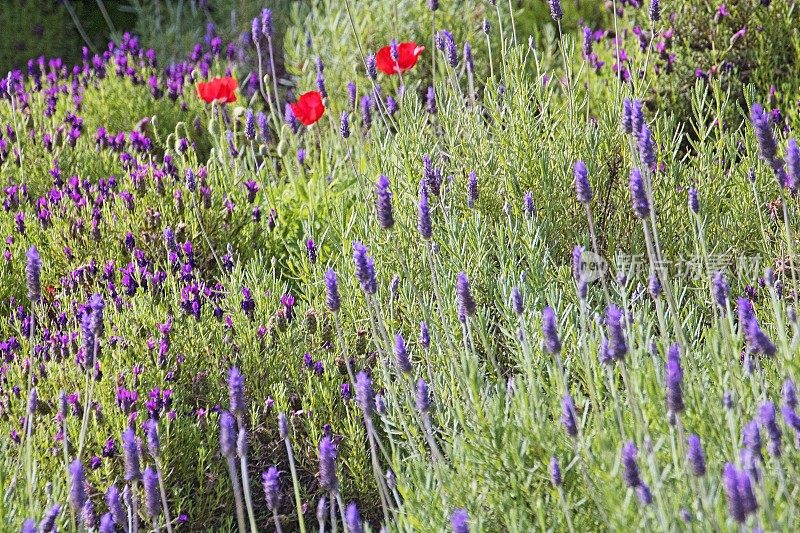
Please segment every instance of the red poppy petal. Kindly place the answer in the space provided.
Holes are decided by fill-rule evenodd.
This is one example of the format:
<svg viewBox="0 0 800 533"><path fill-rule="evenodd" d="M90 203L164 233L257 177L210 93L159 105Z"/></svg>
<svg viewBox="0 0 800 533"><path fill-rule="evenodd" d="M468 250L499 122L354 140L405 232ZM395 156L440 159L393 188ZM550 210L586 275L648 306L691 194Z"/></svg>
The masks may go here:
<svg viewBox="0 0 800 533"><path fill-rule="evenodd" d="M397 67L391 57L390 46L386 46L377 51L376 57L376 65L379 70L385 74L392 75L397 73Z"/></svg>

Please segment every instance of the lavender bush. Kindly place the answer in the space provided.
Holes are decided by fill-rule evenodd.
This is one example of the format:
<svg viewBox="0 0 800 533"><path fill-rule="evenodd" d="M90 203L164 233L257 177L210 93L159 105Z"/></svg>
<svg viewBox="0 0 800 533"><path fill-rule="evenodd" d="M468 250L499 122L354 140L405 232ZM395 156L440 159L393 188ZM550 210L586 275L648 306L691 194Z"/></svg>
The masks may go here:
<svg viewBox="0 0 800 533"><path fill-rule="evenodd" d="M73 66L56 59L38 59L0 81L0 231L5 238L0 276L0 512L12 530L233 531L534 531L796 529L800 416L797 412L798 280L796 123L775 124L768 86L749 85L746 105L726 97L714 80L700 80L690 91L694 117L683 122L652 98L657 75L649 47L626 53L625 68L602 68L620 58L616 44L575 27L571 3L549 2L546 47L522 37L506 3L421 3L410 9L375 1L376 12L349 1L296 10L280 43L269 8L254 14L244 40L227 43L215 33L192 48L186 60L167 63L129 34ZM670 4L623 3L653 26L670 20ZM274 52L281 49L293 86L278 85ZM630 17L612 13L610 24L632 32ZM396 19L371 26L374 16L391 12Z"/></svg>

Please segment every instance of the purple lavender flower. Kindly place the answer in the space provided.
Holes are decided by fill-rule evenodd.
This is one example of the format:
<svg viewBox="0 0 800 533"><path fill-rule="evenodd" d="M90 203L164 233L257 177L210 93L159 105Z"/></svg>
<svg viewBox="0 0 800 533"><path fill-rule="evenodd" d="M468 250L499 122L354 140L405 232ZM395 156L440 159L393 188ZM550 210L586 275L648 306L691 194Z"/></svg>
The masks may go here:
<svg viewBox="0 0 800 533"><path fill-rule="evenodd" d="M244 394L244 379L238 368L234 366L229 372L228 381L230 408L231 412L237 415L237 416L243 414L246 408Z"/></svg>
<svg viewBox="0 0 800 533"><path fill-rule="evenodd" d="M356 376L355 390L356 392L356 401L366 417L371 417L375 409L375 394L372 385L371 377L364 371L360 371Z"/></svg>
<svg viewBox="0 0 800 533"><path fill-rule="evenodd" d="M402 372L406 373L410 373L412 369L411 362L408 355L406 344L401 334L397 333L394 340L394 352L398 369Z"/></svg>
<svg viewBox="0 0 800 533"><path fill-rule="evenodd" d="M268 508L273 512L277 511L280 504L281 497L280 476L278 469L274 466L272 466L262 474L262 483Z"/></svg>
<svg viewBox="0 0 800 533"><path fill-rule="evenodd" d="M593 32L591 28L585 25L582 29L583 38L582 41L582 54L585 59L589 59L592 55L593 51Z"/></svg>
<svg viewBox="0 0 800 533"><path fill-rule="evenodd" d="M770 455L777 458L781 456L781 452L782 432L776 421L776 411L774 403L770 402L766 402L759 407L758 414L759 420L766 430L769 441L768 444L768 451Z"/></svg>
<svg viewBox="0 0 800 533"><path fill-rule="evenodd" d="M561 421L567 434L574 439L578 434L578 426L576 416L576 409L571 395L568 393L562 398L562 406Z"/></svg>
<svg viewBox="0 0 800 533"><path fill-rule="evenodd" d="M128 481L141 479L140 458L139 446L133 428L127 428L122 434L122 442L125 471L125 479Z"/></svg>
<svg viewBox="0 0 800 533"><path fill-rule="evenodd" d="M728 299L729 287L724 275L722 272L718 271L714 273L712 280L712 291L715 302L723 311L726 309Z"/></svg>
<svg viewBox="0 0 800 533"><path fill-rule="evenodd" d="M256 134L255 119L255 115L251 109L247 109L245 113L245 125L244 129L245 137L251 141L255 140Z"/></svg>
<svg viewBox="0 0 800 533"><path fill-rule="evenodd" d="M95 513L94 506L91 500L87 499L84 503L79 516L79 521L83 526L87 530L92 531L96 525L96 518Z"/></svg>
<svg viewBox="0 0 800 533"><path fill-rule="evenodd" d="M45 514L39 524L39 533L53 533L56 531L56 527L55 523L58 516L61 510L61 506L59 504L55 504L47 510Z"/></svg>
<svg viewBox="0 0 800 533"><path fill-rule="evenodd" d="M460 508L457 509L451 514L450 521L453 533L469 533L469 518L466 509Z"/></svg>
<svg viewBox="0 0 800 533"><path fill-rule="evenodd" d="M638 450L633 442L626 442L623 446L621 455L623 470L623 479L627 487L632 488L638 487L642 482L639 474L639 470L637 462L637 458Z"/></svg>
<svg viewBox="0 0 800 533"><path fill-rule="evenodd" d="M643 505L648 505L652 503L652 495L649 485L642 483L636 487L636 493L639 500Z"/></svg>
<svg viewBox="0 0 800 533"><path fill-rule="evenodd" d="M41 297L41 259L36 246L31 246L26 253L26 281L29 300L36 303Z"/></svg>
<svg viewBox="0 0 800 533"><path fill-rule="evenodd" d="M327 491L332 492L338 490L338 483L335 464L338 453L334 444L330 437L324 436L321 440L319 446L319 469L320 485Z"/></svg>
<svg viewBox="0 0 800 533"><path fill-rule="evenodd" d="M563 482L562 474L558 460L555 456L552 456L550 462L550 468L551 483L556 487L561 486Z"/></svg>
<svg viewBox="0 0 800 533"><path fill-rule="evenodd" d="M682 387L682 382L683 374L680 362L680 350L678 344L673 344L668 348L667 361L665 367L666 401L668 411L674 414L682 413L685 408L683 400Z"/></svg>
<svg viewBox="0 0 800 533"><path fill-rule="evenodd" d="M108 508L116 524L121 524L126 523L127 519L120 497L120 495L116 485L111 485L107 490L105 496L105 500Z"/></svg>
<svg viewBox="0 0 800 533"><path fill-rule="evenodd" d="M424 379L420 378L417 383L416 390L416 409L424 414L430 410L430 393L428 384Z"/></svg>
<svg viewBox="0 0 800 533"><path fill-rule="evenodd" d="M653 299L657 299L660 295L662 291L662 285L659 279L657 274L653 273L653 274L649 276L648 283L648 290Z"/></svg>
<svg viewBox="0 0 800 533"><path fill-rule="evenodd" d="M548 0L550 11L551 16L553 20L558 22L563 16L563 11L560 0Z"/></svg>
<svg viewBox="0 0 800 533"><path fill-rule="evenodd" d="M326 291L326 305L330 311L335 313L339 311L341 307L341 301L338 287L338 283L336 273L332 269L328 269L324 276L324 280Z"/></svg>
<svg viewBox="0 0 800 533"><path fill-rule="evenodd" d="M631 133L637 141L645 123L644 120L643 105L640 100L630 100L630 117Z"/></svg>
<svg viewBox="0 0 800 533"><path fill-rule="evenodd" d="M474 209L476 203L478 198L478 182L476 173L473 171L471 171L468 176L467 191L467 204L470 209Z"/></svg>
<svg viewBox="0 0 800 533"><path fill-rule="evenodd" d="M369 78L373 80L377 80L377 72L376 59L375 54L370 53L366 58L366 71Z"/></svg>
<svg viewBox="0 0 800 533"><path fill-rule="evenodd" d="M84 467L79 459L75 459L69 466L69 478L70 484L69 501L76 514L80 514L87 499L85 487L85 480Z"/></svg>
<svg viewBox="0 0 800 533"><path fill-rule="evenodd" d="M351 502L346 509L345 519L347 530L351 533L364 533L363 524L356 503Z"/></svg>
<svg viewBox="0 0 800 533"><path fill-rule="evenodd" d="M751 119L755 134L757 140L760 148L762 158L770 164L777 158L777 145L771 128L769 115L760 104L754 103L751 107Z"/></svg>
<svg viewBox="0 0 800 533"><path fill-rule="evenodd" d="M148 450L151 456L155 458L159 457L161 448L157 422L154 418L145 423L147 442Z"/></svg>
<svg viewBox="0 0 800 533"><path fill-rule="evenodd" d="M625 133L632 134L633 132L632 120L633 114L633 105L631 100L626 97L623 101L622 124L622 128Z"/></svg>
<svg viewBox="0 0 800 533"><path fill-rule="evenodd" d="M578 202L585 204L589 204L592 200L593 194L588 177L588 170L584 162L580 160L577 160L574 166L574 183Z"/></svg>
<svg viewBox="0 0 800 533"><path fill-rule="evenodd" d="M800 149L795 139L792 138L787 141L786 155L786 159L788 175L793 185L794 184L800 183Z"/></svg>
<svg viewBox="0 0 800 533"><path fill-rule="evenodd" d="M376 196L376 207L377 217L381 227L385 230L391 229L394 224L392 205L392 194L388 177L384 175L380 175L376 184L375 194Z"/></svg>
<svg viewBox="0 0 800 533"><path fill-rule="evenodd" d="M474 63L471 45L465 41L463 49L463 56L465 65L467 72L471 73L474 72Z"/></svg>
<svg viewBox="0 0 800 533"><path fill-rule="evenodd" d="M523 196L523 212L526 217L530 219L536 214L536 210L531 191L526 191Z"/></svg>
<svg viewBox="0 0 800 533"><path fill-rule="evenodd" d="M637 218L644 219L650 215L650 207L646 192L643 178L641 172L638 168L635 168L631 171L629 183L633 210Z"/></svg>
<svg viewBox="0 0 800 533"><path fill-rule="evenodd" d="M761 458L762 442L760 431L756 420L751 420L742 428L742 438L745 449L755 458Z"/></svg>
<svg viewBox="0 0 800 533"><path fill-rule="evenodd" d="M688 191L688 205L690 209L693 213L698 214L699 212L700 206L699 202L697 189L691 186Z"/></svg>
<svg viewBox="0 0 800 533"><path fill-rule="evenodd" d="M31 519L26 519L23 523L22 527L21 528L21 533L36 533L36 525L35 520Z"/></svg>
<svg viewBox="0 0 800 533"><path fill-rule="evenodd" d="M430 337L428 328L427 324L423 321L424 322L420 322L420 343L423 348L428 349L430 346Z"/></svg>
<svg viewBox="0 0 800 533"><path fill-rule="evenodd" d="M427 90L426 99L426 109L429 114L433 115L437 114L438 110L436 102L436 95L435 90L433 86L429 86Z"/></svg>
<svg viewBox="0 0 800 533"><path fill-rule="evenodd" d="M792 409L794 409L798 406L797 391L796 386L791 378L786 378L783 384L782 389L782 396L784 403Z"/></svg>
<svg viewBox="0 0 800 533"><path fill-rule="evenodd" d="M650 0L650 3L648 12L650 20L654 23L660 21L660 4L659 0Z"/></svg>
<svg viewBox="0 0 800 533"><path fill-rule="evenodd" d="M287 439L289 436L289 425L287 416L281 412L277 416L278 422L279 434L282 439Z"/></svg>
<svg viewBox="0 0 800 533"><path fill-rule="evenodd" d="M752 308L752 304L749 299L743 297L737 300L737 306L739 314L739 320L744 336L749 348L755 353L761 353L770 356L776 354L777 348L763 331L760 326Z"/></svg>
<svg viewBox="0 0 800 533"><path fill-rule="evenodd" d="M464 272L460 272L457 277L457 282L456 289L459 312L460 316L466 317L473 316L476 312L476 304L471 293L470 286L467 276Z"/></svg>
<svg viewBox="0 0 800 533"><path fill-rule="evenodd" d="M697 434L690 434L687 438L687 443L688 447L687 454L688 461L695 476L703 476L706 472L706 466L705 457L700 438Z"/></svg>
<svg viewBox="0 0 800 533"><path fill-rule="evenodd" d="M457 68L459 60L456 44L452 33L446 30L441 30L439 33L440 37L441 35L443 51L448 63L453 68Z"/></svg>
<svg viewBox="0 0 800 533"><path fill-rule="evenodd" d="M741 499L743 510L746 515L753 514L757 511L758 505L753 489L750 475L745 471L738 472L737 481L737 487L739 495Z"/></svg>
<svg viewBox="0 0 800 533"><path fill-rule="evenodd" d="M235 456L236 452L238 435L236 430L234 417L229 412L225 411L221 413L219 421L220 427L220 448L222 456L226 458L231 458Z"/></svg>
<svg viewBox="0 0 800 533"><path fill-rule="evenodd" d="M612 303L606 310L605 322L608 341L608 355L614 359L620 360L623 359L628 350L627 342L625 336L623 322L623 313L621 309Z"/></svg>
<svg viewBox="0 0 800 533"><path fill-rule="evenodd" d="M316 264L317 258L317 249L316 244L312 238L308 238L306 242L306 247L307 255L311 264Z"/></svg>
<svg viewBox="0 0 800 533"><path fill-rule="evenodd" d="M341 137L345 139L349 138L350 134L349 116L347 112L343 111L341 116L340 131Z"/></svg>
<svg viewBox="0 0 800 533"><path fill-rule="evenodd" d="M514 286L511 292L511 306L515 314L519 316L523 315L524 308L523 297L521 292L518 287Z"/></svg>
<svg viewBox="0 0 800 533"><path fill-rule="evenodd" d="M559 353L561 350L561 342L558 335L558 328L555 314L552 308L548 306L543 309L542 314L542 330L544 342L544 348L548 353L555 354Z"/></svg>
<svg viewBox="0 0 800 533"><path fill-rule="evenodd" d="M656 158L655 153L655 146L650 128L645 124L643 124L640 131L638 139L638 148L641 160L644 166L651 169L655 167Z"/></svg>
<svg viewBox="0 0 800 533"><path fill-rule="evenodd" d="M264 8L261 13L261 30L264 36L270 38L273 34L272 11L268 8Z"/></svg>
<svg viewBox="0 0 800 533"><path fill-rule="evenodd" d="M143 477L143 484L145 496L145 507L147 512L151 519L156 520L160 516L161 510L161 503L159 491L159 486L158 475L155 469L149 466L144 470Z"/></svg>
<svg viewBox="0 0 800 533"><path fill-rule="evenodd" d="M432 225L427 190L423 181L421 181L420 186L418 212L418 222L417 227L419 232L423 239L430 240L432 236Z"/></svg>
<svg viewBox="0 0 800 533"><path fill-rule="evenodd" d="M99 533L115 533L116 528L112 514L109 511L101 516L99 527L98 529Z"/></svg>
<svg viewBox="0 0 800 533"><path fill-rule="evenodd" d="M355 265L355 273L362 289L367 295L374 295L377 291L377 281L375 275L374 264L374 260L368 256L366 247L361 242L354 242L353 247L353 257Z"/></svg>

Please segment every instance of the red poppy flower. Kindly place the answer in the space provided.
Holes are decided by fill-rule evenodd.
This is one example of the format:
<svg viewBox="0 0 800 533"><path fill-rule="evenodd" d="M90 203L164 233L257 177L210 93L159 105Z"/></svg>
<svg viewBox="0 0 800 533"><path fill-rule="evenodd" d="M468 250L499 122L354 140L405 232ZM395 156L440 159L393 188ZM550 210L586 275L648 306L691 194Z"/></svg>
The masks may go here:
<svg viewBox="0 0 800 533"><path fill-rule="evenodd" d="M232 77L225 77L223 78L215 78L208 82L202 83L198 83L196 91L198 96L207 103L211 103L215 101L222 103L232 103L236 101L235 91L238 86L237 80Z"/></svg>
<svg viewBox="0 0 800 533"><path fill-rule="evenodd" d="M376 55L376 60L377 68L382 72L389 75L400 73L410 70L415 66L420 55L426 48L413 42L404 42L398 44L398 58L396 64L391 55L391 46L386 46L380 49Z"/></svg>
<svg viewBox="0 0 800 533"><path fill-rule="evenodd" d="M296 102L290 104L292 111L297 119L306 126L310 126L319 120L324 113L325 109L322 100L321 92L315 91L310 91L300 95Z"/></svg>

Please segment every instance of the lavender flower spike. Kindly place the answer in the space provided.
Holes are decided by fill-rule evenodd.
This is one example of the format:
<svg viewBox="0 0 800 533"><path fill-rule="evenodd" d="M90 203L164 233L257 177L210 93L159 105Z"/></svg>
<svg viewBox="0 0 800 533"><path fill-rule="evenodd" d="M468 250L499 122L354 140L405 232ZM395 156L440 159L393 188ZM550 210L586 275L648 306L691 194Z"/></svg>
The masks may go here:
<svg viewBox="0 0 800 533"><path fill-rule="evenodd" d="M229 458L235 457L237 446L238 435L235 426L235 421L233 416L229 412L225 411L220 416L220 447L221 453L224 457Z"/></svg>
<svg viewBox="0 0 800 533"><path fill-rule="evenodd" d="M637 462L637 458L638 450L633 442L627 442L623 445L622 454L623 478L627 487L634 488L639 486L642 482L639 474L639 470Z"/></svg>
<svg viewBox="0 0 800 533"><path fill-rule="evenodd" d="M470 286L467 276L464 272L460 272L457 277L457 281L456 290L459 310L459 314L464 317L473 316L476 312L476 303L471 293Z"/></svg>
<svg viewBox="0 0 800 533"><path fill-rule="evenodd" d="M585 204L589 204L592 200L593 194L588 176L588 170L584 162L580 160L577 160L574 166L574 183L578 202Z"/></svg>
<svg viewBox="0 0 800 533"><path fill-rule="evenodd" d="M363 525L357 505L355 503L351 502L347 507L345 516L347 528L350 533L364 533Z"/></svg>
<svg viewBox="0 0 800 533"><path fill-rule="evenodd" d="M76 514L80 515L87 500L85 485L85 477L83 465L79 459L75 459L69 466L69 477L70 484L69 501Z"/></svg>
<svg viewBox="0 0 800 533"><path fill-rule="evenodd" d="M143 477L143 482L145 497L145 507L148 514L152 520L156 520L160 517L161 509L161 501L160 497L158 475L155 469L149 466L144 470Z"/></svg>
<svg viewBox="0 0 800 533"><path fill-rule="evenodd" d="M324 276L324 282L326 290L326 305L330 311L335 313L339 311L341 307L341 300L339 292L337 276L334 270L328 269Z"/></svg>
<svg viewBox="0 0 800 533"><path fill-rule="evenodd" d="M41 296L41 269L42 265L40 256L36 247L32 245L26 253L26 283L30 302L37 302Z"/></svg>
<svg viewBox="0 0 800 533"><path fill-rule="evenodd" d="M554 21L559 21L563 16L563 11L560 0L548 0L550 11L551 16Z"/></svg>
<svg viewBox="0 0 800 533"><path fill-rule="evenodd" d="M574 403L569 393L568 393L563 397L562 404L562 408L561 421L568 435L573 438L577 437L578 433L578 425L576 417L576 411Z"/></svg>
<svg viewBox="0 0 800 533"><path fill-rule="evenodd" d="M782 439L782 432L776 421L776 412L775 405L771 402L766 402L759 407L758 414L759 420L766 430L769 441L768 444L768 451L770 455L776 458L782 455L781 445Z"/></svg>
<svg viewBox="0 0 800 533"><path fill-rule="evenodd" d="M140 455L139 446L133 429L127 428L122 434L122 442L125 471L125 479L128 481L141 479L140 460Z"/></svg>
<svg viewBox="0 0 800 533"><path fill-rule="evenodd" d="M558 335L558 329L555 314L551 307L547 306L542 312L542 330L544 341L544 348L548 353L555 354L559 353L561 350L561 342Z"/></svg>
<svg viewBox="0 0 800 533"><path fill-rule="evenodd" d="M408 355L406 344L402 335L399 333L395 335L394 352L398 368L402 373L410 373L412 369L411 362Z"/></svg>
<svg viewBox="0 0 800 533"><path fill-rule="evenodd" d="M644 182L641 172L638 168L635 168L631 171L629 183L633 210L637 218L644 219L650 215L650 205L646 194Z"/></svg>
<svg viewBox="0 0 800 533"><path fill-rule="evenodd" d="M422 413L427 413L430 409L430 393L428 384L424 379L420 378L417 383L416 392L416 409Z"/></svg>
<svg viewBox="0 0 800 533"><path fill-rule="evenodd" d="M762 158L770 164L777 158L777 144L771 128L769 115L760 104L754 103L751 107L751 119L760 150Z"/></svg>
<svg viewBox="0 0 800 533"><path fill-rule="evenodd" d="M674 414L680 413L684 410L684 406L682 390L682 382L683 374L680 362L680 353L678 344L674 344L669 347L665 369L666 396L667 410Z"/></svg>
<svg viewBox="0 0 800 533"><path fill-rule="evenodd" d="M562 485L563 481L562 475L560 467L558 460L555 456L551 456L550 467L551 483L557 487Z"/></svg>
<svg viewBox="0 0 800 533"><path fill-rule="evenodd" d="M276 511L280 504L281 491L280 484L280 475L278 469L274 466L272 466L262 474L262 483L268 508L273 511Z"/></svg>
<svg viewBox="0 0 800 533"><path fill-rule="evenodd" d="M690 434L687 438L688 451L687 452L687 458L692 470L692 473L696 476L703 476L706 472L706 466L705 457L702 446L701 441L699 436L695 434Z"/></svg>
<svg viewBox="0 0 800 533"><path fill-rule="evenodd" d="M420 184L418 211L418 223L417 227L419 232L423 239L430 240L432 236L432 226L429 203L428 193L423 181Z"/></svg>
<svg viewBox="0 0 800 533"><path fill-rule="evenodd" d="M361 370L356 376L355 391L357 403L367 418L371 417L375 410L375 394L372 385L371 379L367 373Z"/></svg>
<svg viewBox="0 0 800 533"><path fill-rule="evenodd" d="M380 175L376 184L376 210L378 220L382 229L387 230L392 228L394 224L392 205L392 193L390 189L390 182L387 176Z"/></svg>
<svg viewBox="0 0 800 533"><path fill-rule="evenodd" d="M712 280L712 290L715 303L719 307L724 311L727 307L729 288L727 281L723 273L719 271L714 273Z"/></svg>
<svg viewBox="0 0 800 533"><path fill-rule="evenodd" d="M623 313L621 309L612 303L606 310L605 322L608 340L608 345L607 354L614 359L618 360L623 358L627 352L628 348L625 336L623 322Z"/></svg>
<svg viewBox="0 0 800 533"><path fill-rule="evenodd" d="M338 453L330 437L324 436L321 440L319 446L319 464L320 483L323 488L330 492L338 491L338 483L336 471L336 460Z"/></svg>
<svg viewBox="0 0 800 533"><path fill-rule="evenodd" d="M460 508L454 511L451 515L450 521L453 533L469 533L469 524L468 526L469 518L466 509Z"/></svg>
<svg viewBox="0 0 800 533"><path fill-rule="evenodd" d="M244 379L241 373L237 367L233 365L228 374L228 388L229 394L230 410L234 415L239 416L244 414L246 408L244 394Z"/></svg>
<svg viewBox="0 0 800 533"><path fill-rule="evenodd" d="M372 295L377 292L377 281L375 277L374 260L368 256L366 247L360 242L353 243L353 257L355 265L355 273L363 291L367 294Z"/></svg>
<svg viewBox="0 0 800 533"><path fill-rule="evenodd" d="M654 23L659 21L661 17L660 16L660 4L659 0L650 0L650 4L648 12L650 20Z"/></svg>

